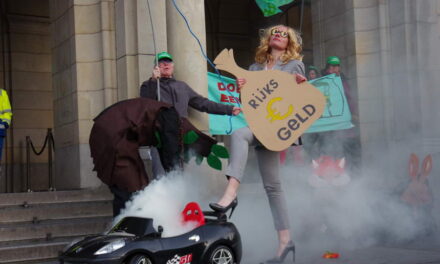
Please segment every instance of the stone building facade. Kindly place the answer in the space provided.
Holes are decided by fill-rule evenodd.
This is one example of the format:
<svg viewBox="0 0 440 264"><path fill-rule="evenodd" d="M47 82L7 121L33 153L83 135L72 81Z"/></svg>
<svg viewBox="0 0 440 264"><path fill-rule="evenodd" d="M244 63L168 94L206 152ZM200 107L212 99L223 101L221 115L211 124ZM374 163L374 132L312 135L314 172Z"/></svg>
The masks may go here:
<svg viewBox="0 0 440 264"><path fill-rule="evenodd" d="M93 188L101 184L92 171L88 140L93 118L108 106L118 101L138 96L140 84L150 76L155 51L168 50L175 57L177 78L185 81L198 92L206 95L206 77L207 65L198 45L189 32L171 0L68 0L6 0L1 3L1 83L11 96L14 115L3 160L4 168L0 178L1 186L0 191L23 191L25 178L25 137L30 135L37 148L42 147L47 128L53 128L55 137L55 188L61 189ZM436 101L440 96L439 81L440 63L440 0L306 0L301 13L301 0L281 14L270 18L263 18L253 0L175 0L209 56L213 58L222 48L235 48L238 64L245 67L252 62L253 51L258 43L258 29L280 22L301 29L304 43L304 63L323 67L326 56L335 55L342 57L342 65L359 105L359 124L363 163L383 165L383 159L378 158L378 149L383 156L401 152L405 145L410 150L440 154L440 122L436 121L440 106ZM42 155L31 158L32 177L31 181L35 189L45 189L47 185L47 157ZM192 113L193 120L199 128L207 129L206 115Z"/></svg>
<svg viewBox="0 0 440 264"><path fill-rule="evenodd" d="M362 156L364 164L386 165L381 163L403 158L407 159L411 151L422 153L432 153L438 157L440 146L439 136L440 124L435 116L440 109L434 98L439 98L440 92L438 88L440 64L440 53L438 48L440 43L440 1L394 0L354 0L350 1L340 0L324 1L312 1L313 47L315 65L322 65L326 56L337 55L343 59L342 66L347 74L351 85L356 88L359 111L359 123L362 146ZM387 155L386 159L380 158Z"/></svg>

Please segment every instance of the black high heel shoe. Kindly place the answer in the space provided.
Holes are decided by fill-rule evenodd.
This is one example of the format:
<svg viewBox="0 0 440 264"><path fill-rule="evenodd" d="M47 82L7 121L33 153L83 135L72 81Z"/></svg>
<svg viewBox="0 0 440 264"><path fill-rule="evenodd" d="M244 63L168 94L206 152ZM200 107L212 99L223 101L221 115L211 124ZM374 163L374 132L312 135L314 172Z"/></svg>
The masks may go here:
<svg viewBox="0 0 440 264"><path fill-rule="evenodd" d="M295 246L293 242L294 241L289 241L279 257L276 257L272 259L270 259L263 263L261 264L279 264L284 262L284 260L290 251L292 251L293 257L293 264L295 261Z"/></svg>
<svg viewBox="0 0 440 264"><path fill-rule="evenodd" d="M231 214L230 212L229 218L231 218L232 214L233 213L235 209L238 204L238 200L236 197L230 204L226 206L222 206L217 203L211 203L209 204L210 208L217 212L226 213L230 208L231 210Z"/></svg>

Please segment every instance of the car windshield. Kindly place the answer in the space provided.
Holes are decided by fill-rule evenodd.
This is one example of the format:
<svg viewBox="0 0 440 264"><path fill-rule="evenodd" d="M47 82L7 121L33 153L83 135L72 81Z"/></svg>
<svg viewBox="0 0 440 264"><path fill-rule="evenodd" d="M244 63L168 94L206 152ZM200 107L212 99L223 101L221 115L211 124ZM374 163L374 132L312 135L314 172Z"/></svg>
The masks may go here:
<svg viewBox="0 0 440 264"><path fill-rule="evenodd" d="M153 224L153 220L149 218L129 217L125 217L114 226L108 233L110 234L115 233L119 233L121 232L131 234L138 236L144 236L150 234L152 234L158 232L154 229Z"/></svg>

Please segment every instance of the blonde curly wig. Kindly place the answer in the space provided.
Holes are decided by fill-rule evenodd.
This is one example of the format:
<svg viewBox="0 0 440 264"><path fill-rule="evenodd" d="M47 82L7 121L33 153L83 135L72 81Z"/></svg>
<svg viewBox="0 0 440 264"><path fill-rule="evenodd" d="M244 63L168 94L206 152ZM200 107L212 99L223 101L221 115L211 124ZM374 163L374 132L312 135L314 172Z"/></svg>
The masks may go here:
<svg viewBox="0 0 440 264"><path fill-rule="evenodd" d="M302 61L303 56L301 55L302 47L302 40L298 33L292 28L284 25L277 25L265 29L263 34L260 39L260 45L257 47L256 52L255 61L258 63L263 64L274 59L271 55L271 47L269 46L271 35L272 30L276 28L283 27L287 28L288 38L288 44L284 53L280 58L283 64L291 60L298 60Z"/></svg>

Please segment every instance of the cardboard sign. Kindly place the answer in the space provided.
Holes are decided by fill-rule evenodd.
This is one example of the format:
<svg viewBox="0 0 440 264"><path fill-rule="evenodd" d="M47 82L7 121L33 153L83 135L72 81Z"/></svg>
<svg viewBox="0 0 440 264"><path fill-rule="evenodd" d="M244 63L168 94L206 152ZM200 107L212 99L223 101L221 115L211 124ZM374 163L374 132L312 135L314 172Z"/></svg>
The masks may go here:
<svg viewBox="0 0 440 264"><path fill-rule="evenodd" d="M300 135L304 133L323 113L326 102L324 95L311 84L304 82L298 85L294 75L284 72L276 70L258 71L248 71L241 68L236 64L233 55L233 50L224 49L216 58L214 62L219 69L227 71L239 78L245 78L247 82L241 89L241 96L242 108L250 128L258 140L268 149L274 151L280 151L286 149L296 141Z"/></svg>

